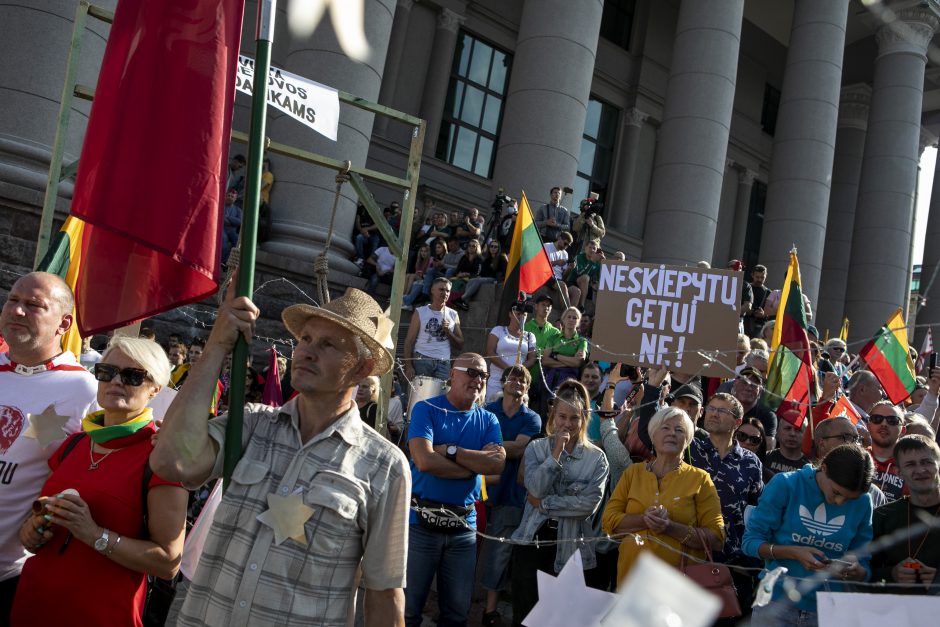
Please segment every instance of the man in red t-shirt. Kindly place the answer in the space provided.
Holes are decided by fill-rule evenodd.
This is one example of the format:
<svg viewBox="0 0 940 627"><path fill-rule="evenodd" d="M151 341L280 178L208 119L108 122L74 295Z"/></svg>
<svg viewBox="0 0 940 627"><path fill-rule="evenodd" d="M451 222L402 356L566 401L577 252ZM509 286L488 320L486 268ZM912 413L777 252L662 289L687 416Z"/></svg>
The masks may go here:
<svg viewBox="0 0 940 627"><path fill-rule="evenodd" d="M869 411L869 417L868 426L872 440L872 445L869 451L872 456L875 466L873 481L885 494L889 502L899 499L907 492L893 456L893 450L904 430L902 417L899 409L889 401L879 401L873 405Z"/></svg>

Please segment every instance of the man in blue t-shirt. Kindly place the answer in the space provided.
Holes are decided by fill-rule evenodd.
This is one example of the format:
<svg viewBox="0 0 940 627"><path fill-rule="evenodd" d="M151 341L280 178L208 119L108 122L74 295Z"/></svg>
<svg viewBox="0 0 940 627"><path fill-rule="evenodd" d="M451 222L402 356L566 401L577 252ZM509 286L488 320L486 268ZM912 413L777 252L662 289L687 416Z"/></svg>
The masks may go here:
<svg viewBox="0 0 940 627"><path fill-rule="evenodd" d="M524 404L524 398L528 392L531 382L531 374L527 368L517 365L504 370L502 374L503 397L485 406L498 418L506 455L505 468L497 481L487 481L488 502L487 535L509 538L521 522L527 491L518 481L517 477L525 449L531 439L539 434L541 429L541 417ZM506 585L506 574L512 548L510 544L487 540L481 585L487 592L485 612L483 618L484 627L496 624L499 614L496 609L499 593Z"/></svg>
<svg viewBox="0 0 940 627"><path fill-rule="evenodd" d="M436 574L441 625L465 625L470 609L476 563L476 514L473 505L480 496L480 475L499 474L504 470L506 452L502 445L499 421L493 413L474 404L485 388L488 376L486 361L477 353L464 353L455 360L450 372L450 389L446 395L437 396L417 403L411 411L409 434L411 460L413 506L410 523L405 618L407 627L419 627L432 580Z"/></svg>

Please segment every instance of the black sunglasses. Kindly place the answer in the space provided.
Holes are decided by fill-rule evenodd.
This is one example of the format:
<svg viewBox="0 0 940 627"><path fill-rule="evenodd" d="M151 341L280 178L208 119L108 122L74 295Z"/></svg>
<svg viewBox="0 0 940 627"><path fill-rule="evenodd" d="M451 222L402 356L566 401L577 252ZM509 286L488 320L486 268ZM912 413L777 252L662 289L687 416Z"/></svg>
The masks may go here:
<svg viewBox="0 0 940 627"><path fill-rule="evenodd" d="M136 387L142 385L145 380L149 378L147 371L143 369L130 367L122 368L113 365L97 363L94 369L94 375L97 381L102 382L109 382L113 380L115 376L120 375L121 382L125 385Z"/></svg>
<svg viewBox="0 0 940 627"><path fill-rule="evenodd" d="M759 435L749 435L738 430L735 434L736 439L740 442L748 442L756 446L760 445L762 441L762 437Z"/></svg>
<svg viewBox="0 0 940 627"><path fill-rule="evenodd" d="M869 415L869 422L873 424L878 425L885 421L892 426L897 426L901 423L901 419L895 415L888 416L878 415Z"/></svg>
<svg viewBox="0 0 940 627"><path fill-rule="evenodd" d="M475 368L469 367L460 367L454 366L454 370L465 372L469 377L474 378L479 378L484 381L488 381L489 375L486 371L482 371Z"/></svg>

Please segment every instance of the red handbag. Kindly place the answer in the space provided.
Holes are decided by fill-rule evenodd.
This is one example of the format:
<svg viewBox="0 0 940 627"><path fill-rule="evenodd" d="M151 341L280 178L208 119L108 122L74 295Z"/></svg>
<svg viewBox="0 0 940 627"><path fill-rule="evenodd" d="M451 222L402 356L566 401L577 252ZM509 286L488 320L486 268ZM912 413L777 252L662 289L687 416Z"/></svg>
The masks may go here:
<svg viewBox="0 0 940 627"><path fill-rule="evenodd" d="M730 569L724 564L715 563L704 531L696 527L695 532L706 553L707 561L703 563L695 563L689 564L685 554L682 555L679 568L681 572L702 587L720 598L723 604L719 617L724 618L734 618L742 615L742 611L738 600L736 588L733 582Z"/></svg>

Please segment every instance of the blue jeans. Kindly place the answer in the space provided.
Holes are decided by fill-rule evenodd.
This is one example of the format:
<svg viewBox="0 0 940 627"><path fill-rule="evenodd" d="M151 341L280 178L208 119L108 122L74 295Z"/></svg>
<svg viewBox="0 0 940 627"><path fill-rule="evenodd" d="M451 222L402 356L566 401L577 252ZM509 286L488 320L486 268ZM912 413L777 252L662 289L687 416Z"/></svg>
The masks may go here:
<svg viewBox="0 0 940 627"><path fill-rule="evenodd" d="M405 619L407 627L420 627L424 608L432 581L436 574L440 616L437 627L466 627L471 604L476 563L476 537L473 531L454 533L439 533L411 524L409 532Z"/></svg>
<svg viewBox="0 0 940 627"><path fill-rule="evenodd" d="M474 277L469 280L465 288L462 296L463 300L468 301L472 299L482 285L491 284L497 284L498 282L497 278L485 277Z"/></svg>
<svg viewBox="0 0 940 627"><path fill-rule="evenodd" d="M481 578L481 584L484 589L490 591L499 591L505 589L508 582L507 572L513 545L507 543L490 540L484 540L483 571ZM487 517L486 534L498 537L509 538L521 522L524 508L508 505L491 507Z"/></svg>
<svg viewBox="0 0 940 627"><path fill-rule="evenodd" d="M371 233L369 236L365 236L360 233L355 236L355 247L357 258L365 260L379 247L380 240L379 235L375 233Z"/></svg>
<svg viewBox="0 0 940 627"><path fill-rule="evenodd" d="M431 358L418 353L414 353L413 367L416 375L420 375L432 377L445 381L449 378L450 368L450 361Z"/></svg>
<svg viewBox="0 0 940 627"><path fill-rule="evenodd" d="M772 627L818 627L818 614L814 612L804 611L786 601L772 601L765 606L752 608L751 624Z"/></svg>

